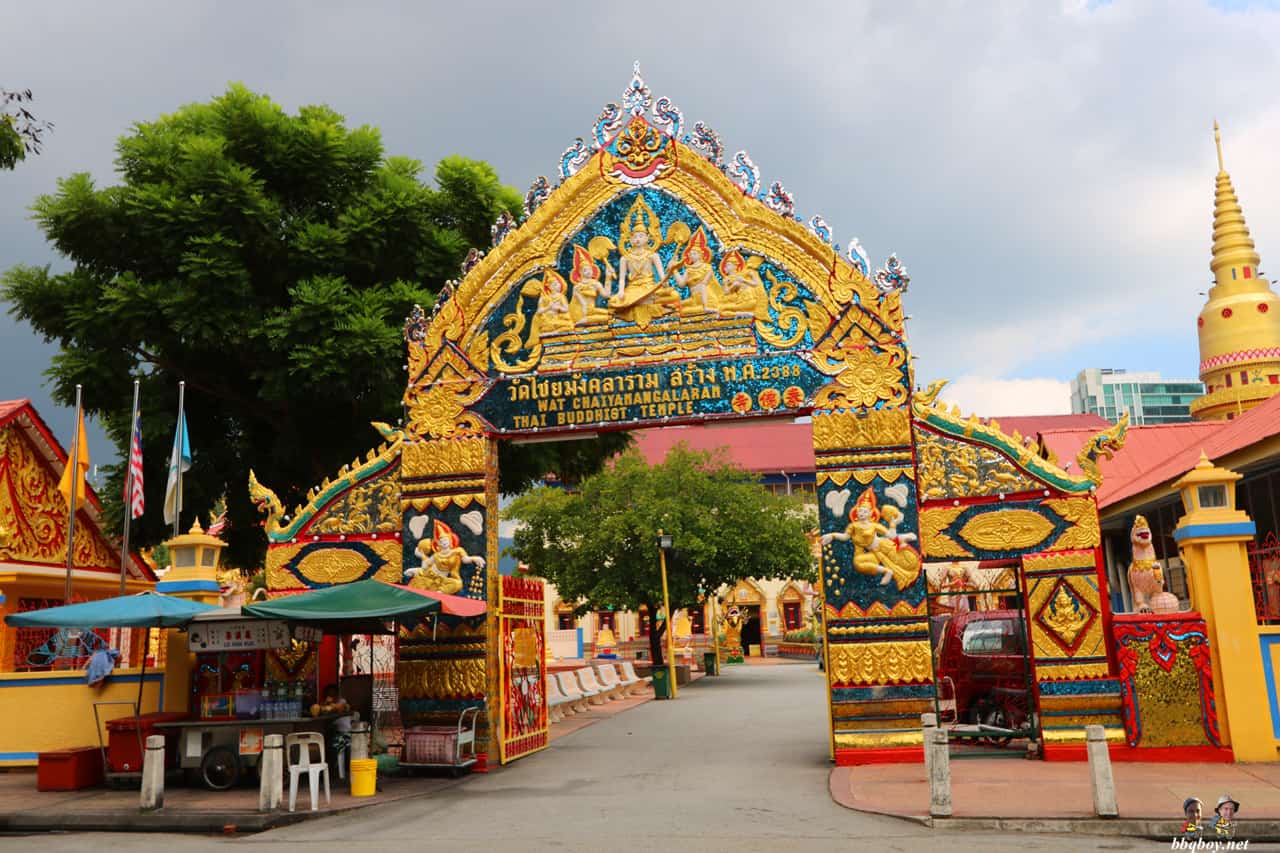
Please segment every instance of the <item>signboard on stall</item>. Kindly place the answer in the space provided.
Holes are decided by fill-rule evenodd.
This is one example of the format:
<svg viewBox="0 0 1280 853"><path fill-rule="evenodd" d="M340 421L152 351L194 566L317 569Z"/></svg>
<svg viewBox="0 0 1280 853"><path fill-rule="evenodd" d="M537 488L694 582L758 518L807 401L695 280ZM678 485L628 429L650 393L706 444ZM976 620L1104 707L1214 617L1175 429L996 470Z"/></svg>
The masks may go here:
<svg viewBox="0 0 1280 853"><path fill-rule="evenodd" d="M284 649L290 646L290 636L287 623L281 621L234 620L228 621L193 622L188 627L189 647L196 652L213 652L264 649Z"/></svg>
<svg viewBox="0 0 1280 853"><path fill-rule="evenodd" d="M261 755L263 748L263 730L260 728L241 728L239 734L239 755Z"/></svg>

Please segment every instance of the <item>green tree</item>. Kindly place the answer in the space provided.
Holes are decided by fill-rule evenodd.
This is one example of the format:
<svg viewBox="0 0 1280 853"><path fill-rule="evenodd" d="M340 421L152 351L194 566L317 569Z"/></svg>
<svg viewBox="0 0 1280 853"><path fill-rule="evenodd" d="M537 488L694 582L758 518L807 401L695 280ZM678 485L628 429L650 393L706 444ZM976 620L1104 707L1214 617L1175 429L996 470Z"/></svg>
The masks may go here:
<svg viewBox="0 0 1280 853"><path fill-rule="evenodd" d="M87 173L72 174L34 204L35 218L54 247L74 265L68 273L27 266L12 267L0 280L11 312L61 348L50 369L55 399L67 404L81 382L86 410L97 418L126 458L132 378L141 379L147 513L132 540L141 546L166 538L161 509L176 413L176 381L184 379L193 468L184 480L184 508L204 515L224 493L228 502L231 564L257 566L265 543L245 488L250 467L290 506L303 500L304 491L377 442L369 421L397 421L405 384L402 322L414 302L428 308L445 281L456 277L468 248L489 246L491 225L501 212L517 213L521 198L485 163L452 156L436 165L434 187L422 182L420 162L384 154L378 131L366 126L352 129L328 106L306 106L290 115L268 98L234 84L220 97L135 126L116 146L120 185L98 189ZM619 439L582 448L535 446L508 450L504 488L517 490L551 470L561 454L568 470L587 470L609 456ZM106 490L111 515L119 519L123 464L111 471Z"/></svg>
<svg viewBox="0 0 1280 853"><path fill-rule="evenodd" d="M672 608L685 607L744 577L814 579L812 561L805 533L813 523L811 513L797 499L770 493L750 474L732 465L725 453L696 452L677 445L659 465L649 466L635 449L624 453L604 470L583 480L577 492L545 487L518 496L506 510L507 516L520 522L514 534L512 554L555 585L564 602L578 602L577 613L609 607L658 613L663 601L657 537L659 529L672 535L675 553L668 558L668 585ZM649 632L652 659L661 662L665 622Z"/></svg>
<svg viewBox="0 0 1280 853"><path fill-rule="evenodd" d="M31 90L9 90L0 88L0 169L12 169L29 154L39 154L43 143L43 135L53 129L53 123L36 119L27 107L34 99Z"/></svg>

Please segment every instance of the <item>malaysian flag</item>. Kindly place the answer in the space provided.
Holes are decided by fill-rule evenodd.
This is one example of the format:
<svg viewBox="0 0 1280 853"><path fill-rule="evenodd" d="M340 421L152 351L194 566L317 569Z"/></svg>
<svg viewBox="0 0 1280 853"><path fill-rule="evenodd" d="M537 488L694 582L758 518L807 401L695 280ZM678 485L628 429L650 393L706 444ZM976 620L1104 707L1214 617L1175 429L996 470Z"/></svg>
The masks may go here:
<svg viewBox="0 0 1280 853"><path fill-rule="evenodd" d="M126 499L129 505L131 520L141 517L144 512L143 463L141 440L140 412L135 417L126 483Z"/></svg>

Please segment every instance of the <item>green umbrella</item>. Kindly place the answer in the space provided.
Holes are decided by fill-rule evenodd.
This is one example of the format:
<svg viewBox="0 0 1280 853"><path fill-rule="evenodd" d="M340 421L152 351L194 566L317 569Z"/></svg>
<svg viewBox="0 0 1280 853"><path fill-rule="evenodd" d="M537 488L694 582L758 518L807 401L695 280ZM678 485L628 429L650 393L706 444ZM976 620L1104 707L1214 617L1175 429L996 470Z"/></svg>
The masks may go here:
<svg viewBox="0 0 1280 853"><path fill-rule="evenodd" d="M440 601L391 584L369 579L315 590L242 606L242 614L263 619L279 619L324 630L328 633L393 633L395 623L414 624L427 614L441 609Z"/></svg>

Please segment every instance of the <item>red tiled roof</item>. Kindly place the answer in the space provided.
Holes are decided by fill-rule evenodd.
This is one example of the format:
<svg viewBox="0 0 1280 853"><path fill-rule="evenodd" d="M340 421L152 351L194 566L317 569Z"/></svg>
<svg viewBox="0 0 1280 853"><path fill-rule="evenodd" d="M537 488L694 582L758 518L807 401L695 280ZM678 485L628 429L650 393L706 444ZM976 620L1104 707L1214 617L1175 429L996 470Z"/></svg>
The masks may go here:
<svg viewBox="0 0 1280 853"><path fill-rule="evenodd" d="M785 472L789 473L808 472L816 470L812 441L812 424L782 420L759 420L722 424L710 424L699 426L675 426L642 430L635 433L636 446L650 465L661 462L671 448L682 442L693 450L714 450L726 446L735 464L752 473Z"/></svg>
<svg viewBox="0 0 1280 853"><path fill-rule="evenodd" d="M1011 436L1015 430L1024 436L1035 436L1047 430L1084 429L1092 430L1093 435L1112 425L1098 414L1082 413L1084 414L1063 414L1028 416L1018 416L987 418L987 422L996 421L1001 431Z"/></svg>
<svg viewBox="0 0 1280 853"><path fill-rule="evenodd" d="M1100 507L1115 501L1115 493L1189 446L1197 446L1224 426L1224 422L1185 422L1172 424L1130 427L1126 435L1125 446L1110 459L1102 458L1099 466L1104 480L1096 493ZM1059 465L1075 464L1075 456L1088 440L1098 433L1097 429L1050 430L1039 435L1046 447L1058 456Z"/></svg>
<svg viewBox="0 0 1280 853"><path fill-rule="evenodd" d="M0 422L6 421L13 415L29 404L29 400L23 399L18 400L0 401Z"/></svg>
<svg viewBox="0 0 1280 853"><path fill-rule="evenodd" d="M1231 454L1280 434L1280 395L1276 395L1231 421L1207 422L1199 426L1213 427L1196 436L1177 451L1161 460L1152 459L1150 466L1126 482L1118 483L1107 494L1105 500L1101 489L1098 496L1100 508L1141 494L1150 489L1170 483L1194 468L1202 451L1214 462L1220 462Z"/></svg>

